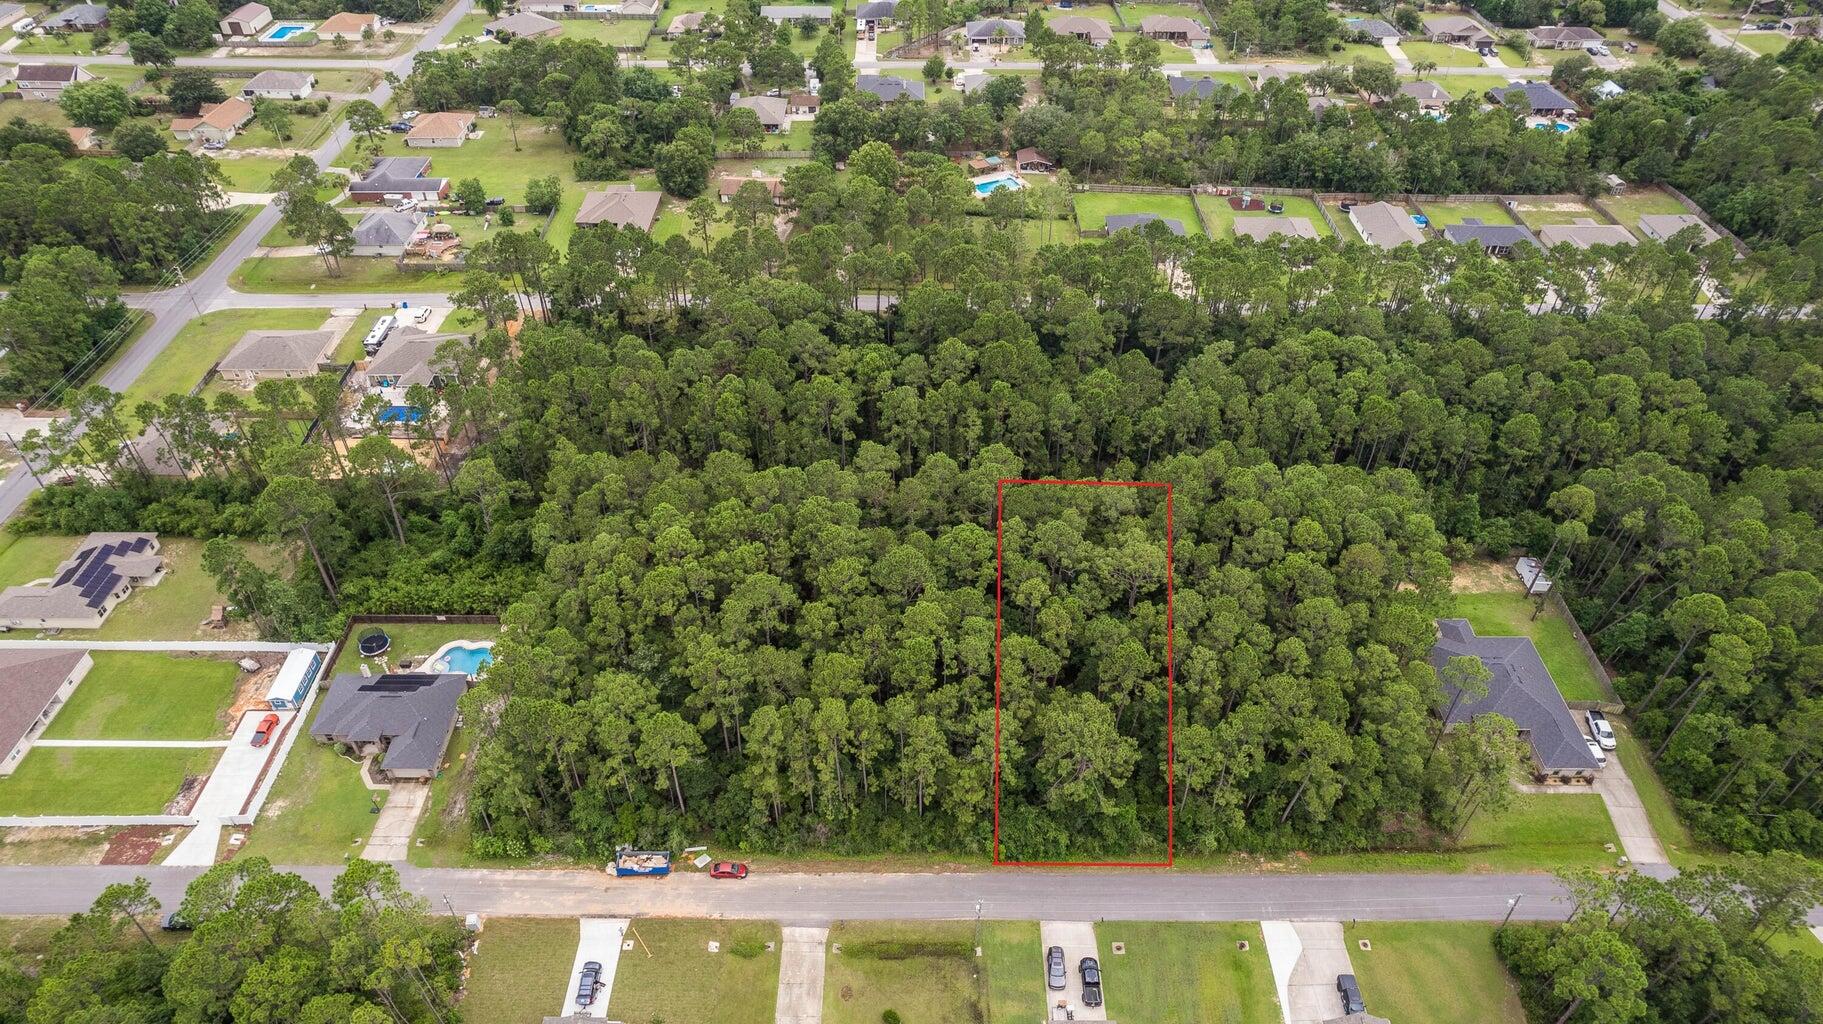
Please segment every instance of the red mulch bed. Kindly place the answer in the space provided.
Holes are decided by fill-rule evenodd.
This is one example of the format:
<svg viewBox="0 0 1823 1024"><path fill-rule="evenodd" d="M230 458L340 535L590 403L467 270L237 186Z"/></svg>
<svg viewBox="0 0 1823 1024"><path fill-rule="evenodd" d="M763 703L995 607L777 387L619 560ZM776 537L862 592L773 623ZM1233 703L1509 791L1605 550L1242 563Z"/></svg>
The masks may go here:
<svg viewBox="0 0 1823 1024"><path fill-rule="evenodd" d="M1264 199L1256 198L1245 199L1237 196L1232 196L1227 199L1232 210L1241 212L1252 211L1263 211L1268 207Z"/></svg>
<svg viewBox="0 0 1823 1024"><path fill-rule="evenodd" d="M149 865L160 850L163 837L172 832L171 826L141 826L122 827L110 840L100 862L105 865Z"/></svg>

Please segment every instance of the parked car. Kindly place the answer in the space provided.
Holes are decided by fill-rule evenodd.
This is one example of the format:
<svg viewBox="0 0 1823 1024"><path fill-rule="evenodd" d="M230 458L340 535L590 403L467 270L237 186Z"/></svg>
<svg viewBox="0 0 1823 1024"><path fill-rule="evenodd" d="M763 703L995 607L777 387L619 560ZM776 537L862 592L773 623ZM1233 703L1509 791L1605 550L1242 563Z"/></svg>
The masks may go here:
<svg viewBox="0 0 1823 1024"><path fill-rule="evenodd" d="M497 110L495 106L483 104L478 107L477 112L477 117L484 118L491 118L497 116Z"/></svg>
<svg viewBox="0 0 1823 1024"><path fill-rule="evenodd" d="M162 930L171 932L192 930L190 923L180 916L179 911L171 911L166 913L161 917L160 926Z"/></svg>
<svg viewBox="0 0 1823 1024"><path fill-rule="evenodd" d="M258 724L254 733L251 738L251 747L262 747L266 745L279 725L279 717L275 714L267 714Z"/></svg>
<svg viewBox="0 0 1823 1024"><path fill-rule="evenodd" d="M1600 745L1594 740L1590 739L1585 741L1588 749L1591 755L1595 760L1599 768L1604 768L1608 765L1608 760Z"/></svg>
<svg viewBox="0 0 1823 1024"><path fill-rule="evenodd" d="M407 314L400 314L403 316L408 316L413 324L417 325L421 325L427 322L431 314L431 310L427 307L420 307Z"/></svg>
<svg viewBox="0 0 1823 1024"><path fill-rule="evenodd" d="M390 132L399 133L406 133L411 130L411 126L408 122L400 121L396 121L389 125Z"/></svg>
<svg viewBox="0 0 1823 1024"><path fill-rule="evenodd" d="M1478 54L1484 57L1496 56L1496 50L1491 46L1483 45L1478 48Z"/></svg>
<svg viewBox="0 0 1823 1024"><path fill-rule="evenodd" d="M601 962L589 961L584 964L579 976L575 1002L580 1007L592 1006L599 983L602 967Z"/></svg>
<svg viewBox="0 0 1823 1024"><path fill-rule="evenodd" d="M406 122L411 122L420 116L420 112L415 110L407 110L400 115L400 120Z"/></svg>
<svg viewBox="0 0 1823 1024"><path fill-rule="evenodd" d="M211 140L204 142L202 149L205 151L213 152L225 150L226 144L220 141Z"/></svg>
<svg viewBox="0 0 1823 1024"><path fill-rule="evenodd" d="M1342 974L1337 977L1336 986L1342 1000L1344 1015L1365 1012L1365 1006L1355 976L1351 974Z"/></svg>
<svg viewBox="0 0 1823 1024"><path fill-rule="evenodd" d="M488 197L485 201L485 206L489 208L496 208L504 205L506 201L504 196Z"/></svg>
<svg viewBox="0 0 1823 1024"><path fill-rule="evenodd" d="M1079 974L1082 984L1082 1001L1085 1006L1097 1007L1102 1005L1101 976L1098 961L1093 957L1084 957L1079 962Z"/></svg>
<svg viewBox="0 0 1823 1024"><path fill-rule="evenodd" d="M1066 986L1067 972L1064 950L1059 946L1051 946L1047 952L1047 983L1049 988L1054 991L1064 990Z"/></svg>
<svg viewBox="0 0 1823 1024"><path fill-rule="evenodd" d="M1586 717L1590 730L1590 734L1599 744L1603 750L1617 750L1617 735L1601 710L1591 709L1586 712Z"/></svg>
<svg viewBox="0 0 1823 1024"><path fill-rule="evenodd" d="M1607 57L1611 55L1610 51L1606 45L1602 44L1591 44L1585 47L1585 52L1592 57Z"/></svg>
<svg viewBox="0 0 1823 1024"><path fill-rule="evenodd" d="M392 209L396 212L410 212L416 209L419 205L417 200L408 198L404 198L393 204Z"/></svg>
<svg viewBox="0 0 1823 1024"><path fill-rule="evenodd" d="M749 870L747 864L739 862L716 862L711 866L710 877L718 879L744 879L747 875Z"/></svg>

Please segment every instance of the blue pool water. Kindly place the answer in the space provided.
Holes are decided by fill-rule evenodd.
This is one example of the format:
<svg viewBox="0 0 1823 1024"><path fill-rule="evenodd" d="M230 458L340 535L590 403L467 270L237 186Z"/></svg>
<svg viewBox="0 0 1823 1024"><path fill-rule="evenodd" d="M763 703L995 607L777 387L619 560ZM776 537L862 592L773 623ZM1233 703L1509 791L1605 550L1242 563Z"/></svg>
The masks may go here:
<svg viewBox="0 0 1823 1024"><path fill-rule="evenodd" d="M285 25L274 30L268 38L274 40L285 40L305 31L307 27L299 25Z"/></svg>
<svg viewBox="0 0 1823 1024"><path fill-rule="evenodd" d="M445 663L448 671L475 676L493 660L492 648L469 648L457 647L452 649L440 660Z"/></svg>
<svg viewBox="0 0 1823 1024"><path fill-rule="evenodd" d="M1006 178L1001 178L977 183L975 189L979 195L986 195L1001 189L1016 189L1020 187L1016 181Z"/></svg>

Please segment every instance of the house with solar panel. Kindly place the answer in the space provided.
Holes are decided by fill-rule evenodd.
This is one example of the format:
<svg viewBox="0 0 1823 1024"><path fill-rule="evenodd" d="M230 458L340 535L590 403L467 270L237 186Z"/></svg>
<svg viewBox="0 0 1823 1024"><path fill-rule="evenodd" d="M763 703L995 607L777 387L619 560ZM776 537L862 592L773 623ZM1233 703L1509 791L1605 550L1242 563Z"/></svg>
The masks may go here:
<svg viewBox="0 0 1823 1024"><path fill-rule="evenodd" d="M370 768L376 778L387 780L434 778L456 723L458 700L471 684L470 676L461 672L431 673L387 673L376 677L350 673L339 674L332 682L310 731L318 741L343 745L359 756L374 758Z"/></svg>
<svg viewBox="0 0 1823 1024"><path fill-rule="evenodd" d="M73 556L60 564L52 577L0 590L0 629L94 629L102 626L115 607L138 587L155 585L164 579L165 565L155 533L91 533L81 543Z"/></svg>

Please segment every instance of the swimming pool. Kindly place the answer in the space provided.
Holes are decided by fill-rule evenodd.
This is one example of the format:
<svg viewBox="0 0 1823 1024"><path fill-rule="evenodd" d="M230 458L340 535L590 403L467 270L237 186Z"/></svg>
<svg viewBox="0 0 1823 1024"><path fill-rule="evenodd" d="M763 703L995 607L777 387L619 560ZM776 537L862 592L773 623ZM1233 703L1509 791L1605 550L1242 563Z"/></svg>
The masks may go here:
<svg viewBox="0 0 1823 1024"><path fill-rule="evenodd" d="M270 41L285 41L307 31L312 27L308 24L282 24L269 31L264 38Z"/></svg>
<svg viewBox="0 0 1823 1024"><path fill-rule="evenodd" d="M1009 174L979 179L974 182L974 188L978 195L984 197L992 193L1003 189L1018 190L1024 187L1024 182L1020 179Z"/></svg>
<svg viewBox="0 0 1823 1024"><path fill-rule="evenodd" d="M474 678L484 674L486 668L493 660L492 641L453 641L444 645L427 662L428 672L458 672Z"/></svg>

